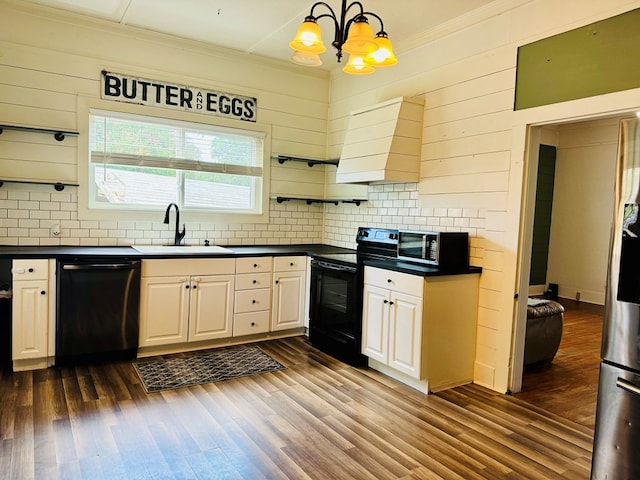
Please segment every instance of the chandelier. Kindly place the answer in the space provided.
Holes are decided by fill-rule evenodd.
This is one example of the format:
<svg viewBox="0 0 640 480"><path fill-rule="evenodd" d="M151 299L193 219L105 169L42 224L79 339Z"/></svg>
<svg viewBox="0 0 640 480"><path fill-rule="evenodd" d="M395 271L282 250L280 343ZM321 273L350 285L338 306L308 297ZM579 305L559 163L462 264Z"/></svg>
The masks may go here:
<svg viewBox="0 0 640 480"><path fill-rule="evenodd" d="M295 63L307 66L319 66L323 64L318 54L325 52L326 48L322 41L321 32L317 20L325 17L333 19L335 31L334 38L331 44L337 51L337 61L340 62L344 52L349 54L348 60L343 69L345 73L362 75L374 73L376 67L385 67L394 65L398 62L393 52L392 45L384 28L382 19L375 13L365 11L361 2L355 1L347 5L347 0L342 0L342 7L338 17L333 10L326 2L318 2L314 3L309 14L299 28L295 37L289 44L294 51L291 60ZM368 17L377 19L380 25L380 30L375 36ZM316 7L326 7L329 13L314 14ZM348 12L353 9L352 15Z"/></svg>

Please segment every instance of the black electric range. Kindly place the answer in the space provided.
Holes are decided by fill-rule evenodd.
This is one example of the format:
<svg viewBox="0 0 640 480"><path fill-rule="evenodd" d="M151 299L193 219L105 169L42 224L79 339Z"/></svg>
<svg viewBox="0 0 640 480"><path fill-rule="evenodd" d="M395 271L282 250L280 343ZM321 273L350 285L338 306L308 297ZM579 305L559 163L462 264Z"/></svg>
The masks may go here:
<svg viewBox="0 0 640 480"><path fill-rule="evenodd" d="M356 238L357 248L355 253L316 255L311 262L311 272L309 342L319 349L349 364L356 366L363 366L367 364L367 358L361 353L362 335L362 317L364 270L364 260L369 259L395 259L397 254L398 231L394 229L386 229L366 227L359 227Z"/></svg>

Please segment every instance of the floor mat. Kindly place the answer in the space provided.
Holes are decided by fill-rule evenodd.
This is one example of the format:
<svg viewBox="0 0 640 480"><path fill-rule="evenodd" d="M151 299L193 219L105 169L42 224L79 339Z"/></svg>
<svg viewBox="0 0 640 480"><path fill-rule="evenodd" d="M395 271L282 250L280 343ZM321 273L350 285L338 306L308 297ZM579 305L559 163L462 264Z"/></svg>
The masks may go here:
<svg viewBox="0 0 640 480"><path fill-rule="evenodd" d="M158 360L143 360L135 361L133 365L147 393L149 393L207 383L217 382L249 375L254 375L284 369L285 367L271 357L257 346L242 346L197 352L184 357L177 357Z"/></svg>

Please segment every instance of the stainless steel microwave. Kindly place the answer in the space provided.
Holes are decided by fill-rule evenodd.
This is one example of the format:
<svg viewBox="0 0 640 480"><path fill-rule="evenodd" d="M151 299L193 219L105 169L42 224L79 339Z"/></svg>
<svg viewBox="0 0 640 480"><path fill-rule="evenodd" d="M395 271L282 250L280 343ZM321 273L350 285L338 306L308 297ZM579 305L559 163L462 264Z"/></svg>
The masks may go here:
<svg viewBox="0 0 640 480"><path fill-rule="evenodd" d="M399 230L397 258L400 259L423 263L439 267L439 268L451 270L469 268L469 240L467 232L431 232L407 231Z"/></svg>

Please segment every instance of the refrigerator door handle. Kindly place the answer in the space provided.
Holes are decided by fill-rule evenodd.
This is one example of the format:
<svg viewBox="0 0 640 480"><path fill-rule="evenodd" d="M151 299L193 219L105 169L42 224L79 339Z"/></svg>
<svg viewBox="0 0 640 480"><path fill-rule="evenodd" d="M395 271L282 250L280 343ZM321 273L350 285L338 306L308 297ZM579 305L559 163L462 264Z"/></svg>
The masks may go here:
<svg viewBox="0 0 640 480"><path fill-rule="evenodd" d="M618 377L616 381L616 386L625 390L629 392L640 396L640 388L629 382L619 377Z"/></svg>

